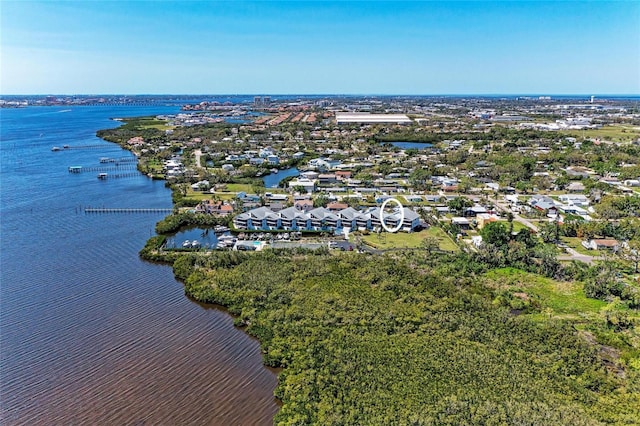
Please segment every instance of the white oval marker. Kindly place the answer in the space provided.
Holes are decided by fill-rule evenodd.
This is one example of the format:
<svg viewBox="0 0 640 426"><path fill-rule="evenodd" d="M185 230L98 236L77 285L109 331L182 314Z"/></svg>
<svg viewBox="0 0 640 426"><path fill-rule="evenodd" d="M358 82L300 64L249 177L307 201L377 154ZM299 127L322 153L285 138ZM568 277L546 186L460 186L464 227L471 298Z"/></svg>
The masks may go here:
<svg viewBox="0 0 640 426"><path fill-rule="evenodd" d="M398 231L402 226L405 217L403 205L395 198L387 198L381 205L379 218L382 226L388 233L394 233ZM400 210L400 219L396 227L392 228L387 227L384 221L384 210L388 202L393 202L397 204Z"/></svg>

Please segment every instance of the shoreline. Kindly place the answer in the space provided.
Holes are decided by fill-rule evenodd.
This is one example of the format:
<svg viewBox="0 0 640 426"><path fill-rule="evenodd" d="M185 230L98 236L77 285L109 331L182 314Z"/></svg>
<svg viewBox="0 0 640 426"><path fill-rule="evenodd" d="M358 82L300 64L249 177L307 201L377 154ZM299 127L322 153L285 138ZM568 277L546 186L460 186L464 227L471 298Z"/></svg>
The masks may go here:
<svg viewBox="0 0 640 426"><path fill-rule="evenodd" d="M238 323L239 315L231 311L228 306L217 302L212 303L197 297L196 295L188 291L185 285L185 281L178 276L174 264L178 257L187 253L177 252L161 254L157 250L147 250L149 245L156 245L159 240L160 244L164 244L167 235L177 231L186 226L199 226L181 221L178 225L162 233L156 231L156 235L150 237L146 242L144 247L139 250L139 257L144 261L159 265L170 266L172 270L174 279L183 286L184 295L192 302L206 309L214 309L227 315L233 320L233 327L237 330L242 332L251 339L258 343L261 354L264 355L263 342L255 335L247 331L246 324ZM275 367L266 364L263 356L261 358L261 367L275 375L278 384L271 391L279 413L283 405L283 401L277 397L277 389L280 385L279 378L284 369L283 367ZM177 190L171 187L172 205L174 211L156 223L156 227L169 217L180 214L173 199L173 194ZM107 140L96 134L97 138L109 143L113 143L137 157L137 155L131 150L119 143ZM154 180L164 180L166 185L166 179L148 175L137 168L137 170L141 175ZM126 122L126 118L111 119L122 124ZM218 218L213 217L215 223L210 224L213 226L220 224Z"/></svg>

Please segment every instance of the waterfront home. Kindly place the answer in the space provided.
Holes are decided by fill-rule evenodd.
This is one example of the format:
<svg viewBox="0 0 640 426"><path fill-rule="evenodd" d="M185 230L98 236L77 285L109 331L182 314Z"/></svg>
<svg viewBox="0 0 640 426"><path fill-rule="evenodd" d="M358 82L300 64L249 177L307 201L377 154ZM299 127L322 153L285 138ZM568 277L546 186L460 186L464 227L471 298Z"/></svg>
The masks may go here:
<svg viewBox="0 0 640 426"><path fill-rule="evenodd" d="M235 228L241 230L252 230L271 231L275 230L312 231L320 231L341 232L343 228L366 230L374 230L381 228L380 211L379 207L374 207L361 211L348 207L338 211L332 211L326 208L320 207L306 211L293 207L286 208L276 212L266 207L260 207L235 216L233 221ZM407 232L411 232L420 226L419 214L408 208L403 209L404 217L400 229ZM393 212L389 213L384 216L385 223L390 227L397 227L402 214L398 209Z"/></svg>
<svg viewBox="0 0 640 426"><path fill-rule="evenodd" d="M316 181L305 178L300 178L289 181L289 188L293 189L294 188L303 188L306 193L311 193L315 192L316 188Z"/></svg>
<svg viewBox="0 0 640 426"><path fill-rule="evenodd" d="M259 207L236 216L233 221L234 225L237 229L245 229L249 230L260 229L269 230L273 226L276 230L279 225L279 219L278 215L267 207Z"/></svg>
<svg viewBox="0 0 640 426"><path fill-rule="evenodd" d="M233 213L233 207L229 204L225 203L221 201L207 200L203 200L196 206L195 211L201 213L211 214L225 217Z"/></svg>

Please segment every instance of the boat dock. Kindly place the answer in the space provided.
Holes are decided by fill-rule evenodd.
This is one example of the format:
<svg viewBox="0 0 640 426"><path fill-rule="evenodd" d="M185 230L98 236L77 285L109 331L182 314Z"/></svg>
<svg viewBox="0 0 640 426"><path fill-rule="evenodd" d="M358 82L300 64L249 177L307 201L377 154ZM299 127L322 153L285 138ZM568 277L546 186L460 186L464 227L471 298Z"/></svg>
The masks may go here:
<svg viewBox="0 0 640 426"><path fill-rule="evenodd" d="M138 161L137 157L125 157L115 158L103 157L99 159L100 164L101 163L135 163Z"/></svg>
<svg viewBox="0 0 640 426"><path fill-rule="evenodd" d="M68 171L71 173L95 172L102 173L108 172L127 171L132 171L137 170L137 166L132 164L128 164L123 166L118 166L118 163L113 166L105 167L106 166L98 167L94 167L72 166L68 167Z"/></svg>
<svg viewBox="0 0 640 426"><path fill-rule="evenodd" d="M108 174L103 172L98 174L98 179L102 180L122 178L128 178L144 176L141 173L136 171L136 172L125 173L115 174Z"/></svg>

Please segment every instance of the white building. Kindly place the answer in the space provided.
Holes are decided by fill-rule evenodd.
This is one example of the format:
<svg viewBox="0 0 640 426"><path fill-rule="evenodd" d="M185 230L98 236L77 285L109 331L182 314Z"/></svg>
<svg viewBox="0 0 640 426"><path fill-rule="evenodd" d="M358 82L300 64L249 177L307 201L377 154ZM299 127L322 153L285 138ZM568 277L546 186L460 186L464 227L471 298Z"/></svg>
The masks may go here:
<svg viewBox="0 0 640 426"><path fill-rule="evenodd" d="M413 122L406 114L374 114L364 113L336 112L336 120L337 124L359 123L364 124L382 123L399 124L407 124Z"/></svg>

